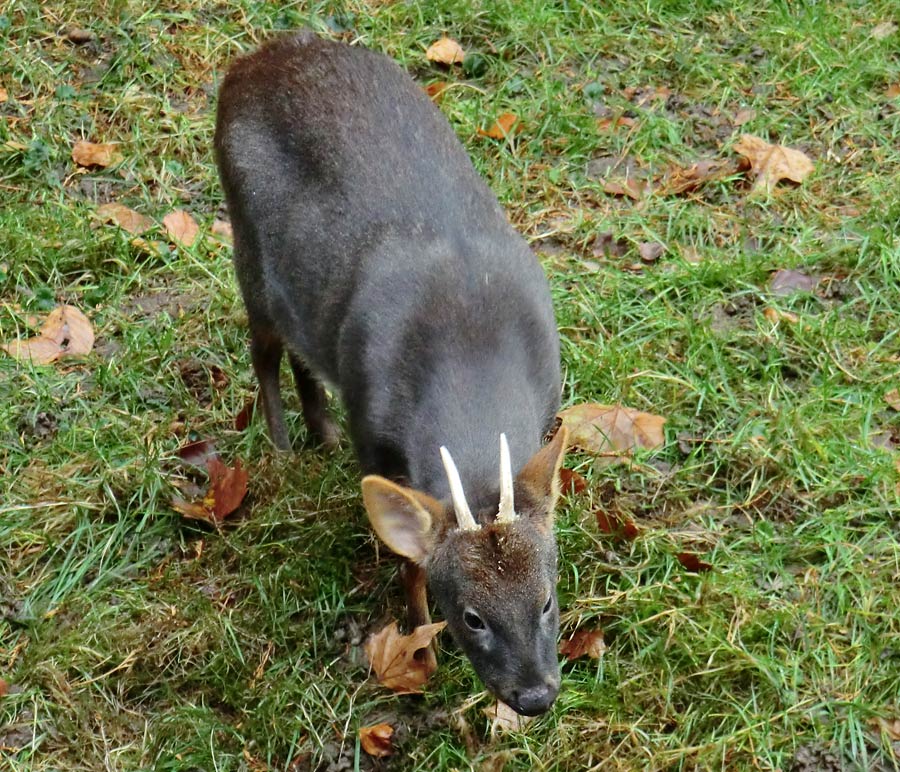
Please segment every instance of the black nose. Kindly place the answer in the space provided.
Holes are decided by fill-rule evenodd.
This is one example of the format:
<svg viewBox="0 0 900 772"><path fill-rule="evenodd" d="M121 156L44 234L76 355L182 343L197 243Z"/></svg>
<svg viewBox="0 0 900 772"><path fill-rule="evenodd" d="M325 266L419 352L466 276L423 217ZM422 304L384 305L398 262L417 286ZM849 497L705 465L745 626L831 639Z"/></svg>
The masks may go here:
<svg viewBox="0 0 900 772"><path fill-rule="evenodd" d="M559 682L552 681L521 689L513 690L509 704L517 713L527 716L535 716L547 711L553 703L559 693Z"/></svg>

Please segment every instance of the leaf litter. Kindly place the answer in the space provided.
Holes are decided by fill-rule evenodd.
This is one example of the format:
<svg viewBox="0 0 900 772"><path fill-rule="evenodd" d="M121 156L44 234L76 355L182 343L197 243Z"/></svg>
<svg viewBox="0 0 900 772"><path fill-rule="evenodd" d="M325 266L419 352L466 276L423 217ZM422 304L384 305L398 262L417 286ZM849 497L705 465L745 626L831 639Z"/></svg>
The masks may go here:
<svg viewBox="0 0 900 772"><path fill-rule="evenodd" d="M66 357L78 357L87 355L92 350L95 338L92 326L87 317L76 306L62 305L53 309L42 326L38 335L24 340L16 340L0 346L9 355L21 361L29 361L37 365L46 365Z"/></svg>
<svg viewBox="0 0 900 772"><path fill-rule="evenodd" d="M379 683L399 694L412 694L421 693L422 688L434 671L434 663L424 658L417 658L417 652L428 647L439 632L446 626L446 621L417 627L410 635L401 635L395 620L378 632L371 635L363 647Z"/></svg>
<svg viewBox="0 0 900 772"><path fill-rule="evenodd" d="M569 432L569 445L591 453L608 456L625 455L637 448L654 449L664 444L665 438L664 432L665 418L633 409L622 405L608 405L592 403L586 403L567 408L557 415Z"/></svg>
<svg viewBox="0 0 900 772"><path fill-rule="evenodd" d="M390 724L384 723L374 725L360 728L359 733L360 743L363 749L367 754L377 758L382 758L392 755L394 751L391 740L394 733L394 729Z"/></svg>

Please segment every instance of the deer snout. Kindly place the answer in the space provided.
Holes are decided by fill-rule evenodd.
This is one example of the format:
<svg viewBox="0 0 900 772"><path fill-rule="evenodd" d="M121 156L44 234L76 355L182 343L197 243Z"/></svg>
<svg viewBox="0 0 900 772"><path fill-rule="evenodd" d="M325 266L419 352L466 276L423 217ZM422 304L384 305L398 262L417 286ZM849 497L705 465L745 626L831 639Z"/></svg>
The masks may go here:
<svg viewBox="0 0 900 772"><path fill-rule="evenodd" d="M560 683L558 678L549 677L535 685L520 689L514 689L508 703L517 713L527 716L535 716L546 712L551 706L559 693Z"/></svg>

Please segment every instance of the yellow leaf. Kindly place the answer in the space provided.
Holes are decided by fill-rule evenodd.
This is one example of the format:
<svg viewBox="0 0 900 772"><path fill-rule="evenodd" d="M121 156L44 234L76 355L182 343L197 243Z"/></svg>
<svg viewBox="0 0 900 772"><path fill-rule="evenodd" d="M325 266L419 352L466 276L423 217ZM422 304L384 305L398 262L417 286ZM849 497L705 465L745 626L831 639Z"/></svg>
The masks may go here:
<svg viewBox="0 0 900 772"><path fill-rule="evenodd" d="M770 192L777 182L784 178L801 184L814 169L813 161L802 152L784 146L771 144L756 136L744 134L734 146L736 152L749 160L752 172L757 176L751 192L755 193L763 190Z"/></svg>
<svg viewBox="0 0 900 772"><path fill-rule="evenodd" d="M447 65L458 64L462 62L466 54L459 43L451 38L444 36L430 45L426 51L426 57L428 60Z"/></svg>

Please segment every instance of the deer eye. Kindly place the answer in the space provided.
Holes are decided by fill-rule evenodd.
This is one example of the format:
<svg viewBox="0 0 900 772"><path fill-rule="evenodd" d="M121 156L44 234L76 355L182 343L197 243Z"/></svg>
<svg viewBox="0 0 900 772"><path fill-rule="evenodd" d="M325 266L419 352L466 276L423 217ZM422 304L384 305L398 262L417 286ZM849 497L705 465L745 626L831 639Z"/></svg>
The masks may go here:
<svg viewBox="0 0 900 772"><path fill-rule="evenodd" d="M543 615L549 614L552 609L553 605L553 595L549 596L545 605L543 609Z"/></svg>
<svg viewBox="0 0 900 772"><path fill-rule="evenodd" d="M485 629L485 625L482 619L474 612L470 610L464 611L463 619L466 624L471 630L480 631Z"/></svg>

